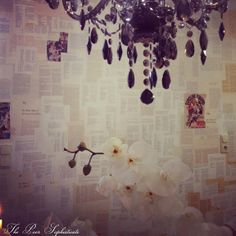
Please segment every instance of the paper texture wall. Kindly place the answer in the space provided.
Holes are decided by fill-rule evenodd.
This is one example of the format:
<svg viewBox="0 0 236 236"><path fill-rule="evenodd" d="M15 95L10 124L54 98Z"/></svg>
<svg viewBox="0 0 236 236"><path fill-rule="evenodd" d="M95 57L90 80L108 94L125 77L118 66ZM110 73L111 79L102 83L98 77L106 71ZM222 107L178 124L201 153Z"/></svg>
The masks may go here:
<svg viewBox="0 0 236 236"><path fill-rule="evenodd" d="M0 139L0 201L3 207L3 216L6 220L26 222L30 219L41 222L53 211L63 222L69 222L78 216L82 219L90 218L97 233L102 236L131 235L156 235L152 230L152 225L143 225L131 217L116 198L106 199L96 192L95 188L98 178L107 173L107 163L101 159L93 160L93 173L86 177L82 175L82 167L87 161L86 154L81 156L76 168L70 169L67 163L71 156L64 152L62 147L75 148L81 140L100 152L103 141L112 136L119 137L129 144L137 140L144 140L154 147L158 158L169 159L178 156L193 169L195 178L180 187L179 192L185 204L199 208L208 220L221 225L236 213L236 98L235 88L236 66L236 38L235 27L236 11L229 9L224 18L227 33L222 44L218 36L219 17L213 14L208 32L209 46L205 67L201 65L198 43L199 32L194 32L196 56L191 59L184 57L184 46L186 39L184 31L178 40L178 59L172 62L169 69L172 76L171 90L164 91L159 80L154 91L156 99L149 107L140 102L139 97L143 88L142 61L134 67L137 82L132 90L127 87L128 62L124 58L120 63L116 56L112 65L108 65L102 59L103 37L99 37L99 41L88 57L86 49L87 39L86 27L82 33L79 23L67 17L61 5L57 11L52 11L43 0L0 0L0 104L10 104L10 138ZM205 94L205 128L194 129L185 126L185 94ZM49 61L47 57L47 41L58 41L61 32L68 33L67 52L61 52L60 61ZM229 133L229 153L220 154L220 134ZM168 227L168 222L164 222L161 227ZM139 49L140 59L143 51ZM114 40L113 45L119 44Z"/></svg>

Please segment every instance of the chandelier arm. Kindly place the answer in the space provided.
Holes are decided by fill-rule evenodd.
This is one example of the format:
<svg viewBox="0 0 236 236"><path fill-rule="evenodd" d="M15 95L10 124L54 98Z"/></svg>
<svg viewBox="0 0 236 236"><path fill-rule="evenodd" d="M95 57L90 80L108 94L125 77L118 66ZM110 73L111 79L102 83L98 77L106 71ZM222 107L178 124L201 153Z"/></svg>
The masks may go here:
<svg viewBox="0 0 236 236"><path fill-rule="evenodd" d="M96 17L96 15L100 14L100 13L107 5L111 0L100 0L98 4L88 13L84 15L85 20L89 20L93 18L94 17ZM67 4L68 0L62 0L63 6L66 12L71 18L75 20L80 21L81 19L80 15L75 14L77 13L71 12L71 11L67 9Z"/></svg>
<svg viewBox="0 0 236 236"><path fill-rule="evenodd" d="M106 26L106 24L104 24L102 20L101 20L96 17L91 19L92 24L94 24L105 36L109 36L110 37L114 34L118 33L121 29L121 25L119 24L117 29L114 31L110 32L106 29L101 28L99 25L100 24L104 26Z"/></svg>

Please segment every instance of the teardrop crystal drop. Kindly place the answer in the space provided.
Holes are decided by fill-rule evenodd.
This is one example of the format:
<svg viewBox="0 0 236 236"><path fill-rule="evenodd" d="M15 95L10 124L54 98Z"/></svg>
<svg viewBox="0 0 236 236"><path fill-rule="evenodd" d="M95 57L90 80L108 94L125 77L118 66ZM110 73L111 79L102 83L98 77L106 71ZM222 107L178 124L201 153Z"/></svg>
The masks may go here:
<svg viewBox="0 0 236 236"><path fill-rule="evenodd" d="M132 69L130 69L128 76L128 87L131 88L134 86L135 82L135 78L134 73Z"/></svg>
<svg viewBox="0 0 236 236"><path fill-rule="evenodd" d="M56 0L52 1L49 1L47 0L47 2L50 8L54 10L58 8L59 6L59 0L55 1Z"/></svg>
<svg viewBox="0 0 236 236"><path fill-rule="evenodd" d="M207 57L206 55L206 51L202 50L201 53L201 61L202 65L204 65Z"/></svg>
<svg viewBox="0 0 236 236"><path fill-rule="evenodd" d="M186 56L191 57L194 55L195 50L193 41L190 39L189 39L186 44L185 47L185 52Z"/></svg>
<svg viewBox="0 0 236 236"><path fill-rule="evenodd" d="M221 41L223 41L225 34L225 28L223 22L222 22L219 28L219 34Z"/></svg>
<svg viewBox="0 0 236 236"><path fill-rule="evenodd" d="M162 81L162 85L164 89L168 89L170 85L171 81L170 75L168 70L165 70L163 76Z"/></svg>
<svg viewBox="0 0 236 236"><path fill-rule="evenodd" d="M138 55L137 51L136 46L134 46L133 53L134 64L135 63L136 63Z"/></svg>
<svg viewBox="0 0 236 236"><path fill-rule="evenodd" d="M87 49L88 55L90 55L92 47L92 45L90 37L88 38Z"/></svg>
<svg viewBox="0 0 236 236"><path fill-rule="evenodd" d="M132 69L129 70L128 79L128 87L131 88L133 87L135 82L135 78L134 73Z"/></svg>
<svg viewBox="0 0 236 236"><path fill-rule="evenodd" d="M172 40L170 49L171 55L171 59L174 60L177 58L178 51L177 46L175 41L173 41Z"/></svg>
<svg viewBox="0 0 236 236"><path fill-rule="evenodd" d="M127 49L127 55L128 59L132 59L133 57L133 47L132 46L128 46Z"/></svg>
<svg viewBox="0 0 236 236"><path fill-rule="evenodd" d="M140 97L140 99L144 104L148 104L147 105L152 103L154 99L154 95L153 94L149 89L145 89L142 93Z"/></svg>
<svg viewBox="0 0 236 236"><path fill-rule="evenodd" d="M129 35L129 30L127 25L123 24L121 28L121 42L126 46L128 46L130 40Z"/></svg>
<svg viewBox="0 0 236 236"><path fill-rule="evenodd" d="M208 38L206 33L205 30L202 30L200 36L199 43L200 41L200 46L202 50L206 50L208 45Z"/></svg>
<svg viewBox="0 0 236 236"><path fill-rule="evenodd" d="M105 61L108 57L107 54L108 56L108 47L109 49L107 40L104 41L103 50L102 49L103 53L103 57Z"/></svg>
<svg viewBox="0 0 236 236"><path fill-rule="evenodd" d="M117 51L119 61L120 60L121 60L123 52L121 43L119 41L119 45Z"/></svg>
<svg viewBox="0 0 236 236"><path fill-rule="evenodd" d="M108 64L112 64L113 56L112 50L110 46L108 49L107 56L107 60Z"/></svg>
<svg viewBox="0 0 236 236"><path fill-rule="evenodd" d="M151 73L150 80L153 87L156 87L158 77L157 76L156 70L157 69L153 68Z"/></svg>
<svg viewBox="0 0 236 236"><path fill-rule="evenodd" d="M98 40L98 35L95 27L94 26L91 32L91 42L94 44L96 44Z"/></svg>
<svg viewBox="0 0 236 236"><path fill-rule="evenodd" d="M133 65L133 60L131 58L129 61L129 66L132 67Z"/></svg>
<svg viewBox="0 0 236 236"><path fill-rule="evenodd" d="M83 30L85 26L86 21L85 16L84 10L82 8L80 15L80 22L81 30Z"/></svg>

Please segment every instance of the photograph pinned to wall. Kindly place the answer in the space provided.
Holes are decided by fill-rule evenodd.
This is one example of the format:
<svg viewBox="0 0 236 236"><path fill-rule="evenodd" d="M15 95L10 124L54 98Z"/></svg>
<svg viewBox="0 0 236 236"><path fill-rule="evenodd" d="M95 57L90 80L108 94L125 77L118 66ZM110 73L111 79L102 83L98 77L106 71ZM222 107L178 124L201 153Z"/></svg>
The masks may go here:
<svg viewBox="0 0 236 236"><path fill-rule="evenodd" d="M10 131L10 103L8 102L0 102L0 139L10 139L11 134Z"/></svg>
<svg viewBox="0 0 236 236"><path fill-rule="evenodd" d="M68 33L62 32L60 32L60 36L58 41L50 41L52 40L47 41L47 57L49 61L61 62L61 53L67 53L68 43Z"/></svg>
<svg viewBox="0 0 236 236"><path fill-rule="evenodd" d="M61 47L59 42L57 41L48 41L47 44L47 57L49 61L51 61L60 62L61 60Z"/></svg>
<svg viewBox="0 0 236 236"><path fill-rule="evenodd" d="M206 94L186 94L185 97L185 121L186 127L191 128L204 128L206 127L205 116L205 104Z"/></svg>
<svg viewBox="0 0 236 236"><path fill-rule="evenodd" d="M61 52L66 53L67 53L68 41L68 33L62 32L60 32L60 36L59 41L61 49Z"/></svg>

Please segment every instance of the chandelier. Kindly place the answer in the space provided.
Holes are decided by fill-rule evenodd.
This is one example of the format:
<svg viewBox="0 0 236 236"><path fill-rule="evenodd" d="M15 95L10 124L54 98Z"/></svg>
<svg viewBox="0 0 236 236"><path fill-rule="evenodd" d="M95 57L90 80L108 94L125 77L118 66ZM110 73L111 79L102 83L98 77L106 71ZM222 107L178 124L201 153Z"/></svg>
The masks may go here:
<svg viewBox="0 0 236 236"><path fill-rule="evenodd" d="M226 11L228 7L228 0L96 0L62 0L63 7L68 15L73 19L79 22L82 31L88 24L88 34L87 51L90 55L93 46L98 40L98 30L101 31L105 38L102 50L103 59L107 61L108 64L112 64L113 58L116 51L119 61L125 53L129 62L129 70L127 80L128 87L131 88L135 85L135 76L133 66L137 62L138 54L136 44L140 42L143 46L143 55L145 58L143 61L143 82L145 89L141 94L140 99L143 103L148 104L152 103L154 99L152 89L155 88L159 79L159 69L163 68L164 72L161 79L162 87L167 90L170 86L171 78L168 68L170 64L170 60L176 60L178 52L175 40L178 30L185 28L187 31L187 41L185 47L185 53L187 57L192 57L195 52L195 45L192 39L194 27L200 31L199 42L201 50L200 57L201 62L204 66L207 56L206 51L208 46L207 25L210 19L210 14L214 11L219 12L222 21L219 27L219 36L222 41L225 35L225 30L223 22L223 15ZM45 0L52 9L57 9L61 0ZM118 45L113 45L112 38L114 35L118 35L119 41Z"/></svg>

